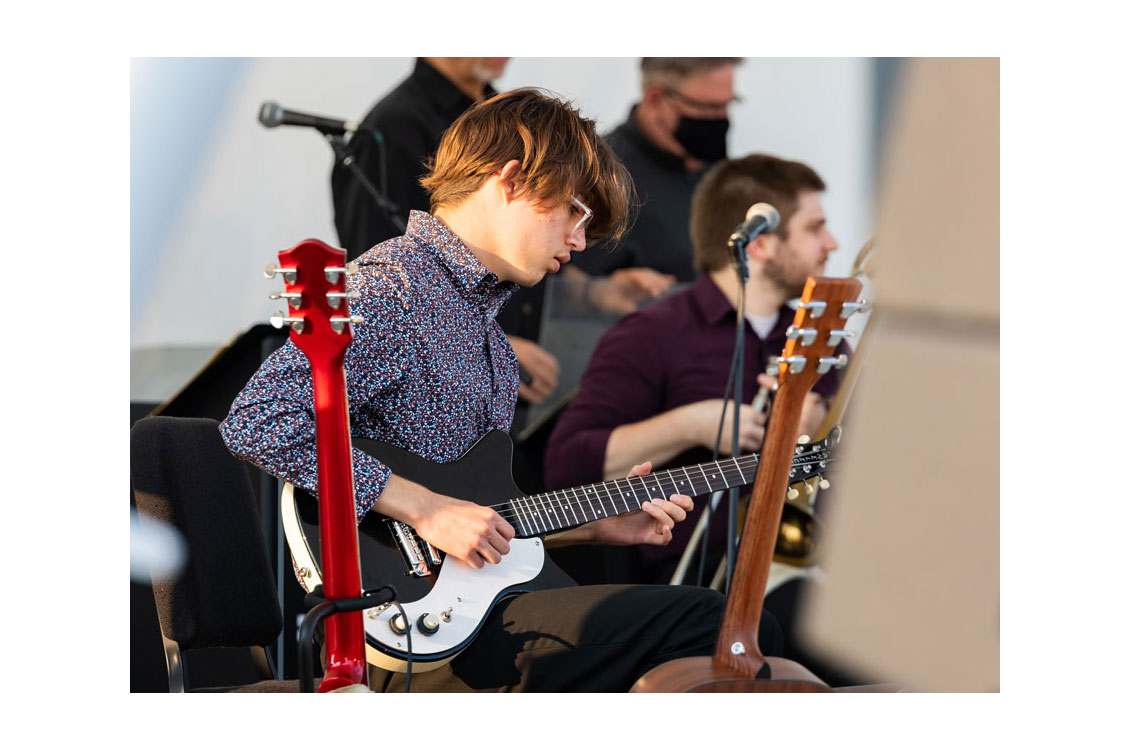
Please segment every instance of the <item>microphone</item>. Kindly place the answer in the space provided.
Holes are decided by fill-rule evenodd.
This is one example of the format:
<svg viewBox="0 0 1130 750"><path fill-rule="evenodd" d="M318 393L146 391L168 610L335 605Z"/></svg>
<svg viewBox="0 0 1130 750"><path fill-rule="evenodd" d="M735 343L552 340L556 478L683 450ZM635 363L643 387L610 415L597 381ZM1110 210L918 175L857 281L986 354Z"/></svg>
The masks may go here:
<svg viewBox="0 0 1130 750"><path fill-rule="evenodd" d="M780 219L779 212L771 205L763 202L752 205L748 210L744 221L737 227L728 240L728 244L736 249L744 250L745 245L763 233L771 233L777 229Z"/></svg>
<svg viewBox="0 0 1130 750"><path fill-rule="evenodd" d="M272 128L281 125L287 125L313 128L326 135L342 135L358 131L359 127L357 123L318 116L286 109L274 102L267 101L262 104L259 110L258 118L263 127Z"/></svg>

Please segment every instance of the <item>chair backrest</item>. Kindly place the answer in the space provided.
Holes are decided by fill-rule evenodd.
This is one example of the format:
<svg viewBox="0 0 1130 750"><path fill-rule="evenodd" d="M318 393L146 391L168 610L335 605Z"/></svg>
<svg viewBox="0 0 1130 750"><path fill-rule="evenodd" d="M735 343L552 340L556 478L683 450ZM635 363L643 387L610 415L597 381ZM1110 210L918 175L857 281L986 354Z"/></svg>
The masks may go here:
<svg viewBox="0 0 1130 750"><path fill-rule="evenodd" d="M183 648L264 646L276 640L283 624L275 584L247 467L227 450L218 431L218 422L212 419L155 416L139 420L131 430L131 475L138 511L169 523L184 536L188 554L186 566L174 581L154 581L154 594L163 634Z"/></svg>

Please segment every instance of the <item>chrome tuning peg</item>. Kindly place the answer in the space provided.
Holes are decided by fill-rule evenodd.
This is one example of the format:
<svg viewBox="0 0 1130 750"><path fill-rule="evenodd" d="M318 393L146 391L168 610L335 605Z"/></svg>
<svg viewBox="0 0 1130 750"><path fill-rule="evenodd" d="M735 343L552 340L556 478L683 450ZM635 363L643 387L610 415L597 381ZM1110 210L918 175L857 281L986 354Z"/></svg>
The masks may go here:
<svg viewBox="0 0 1130 750"><path fill-rule="evenodd" d="M843 330L830 330L828 337L827 344L832 347L838 346L839 343L845 338L854 338L854 332Z"/></svg>
<svg viewBox="0 0 1130 750"><path fill-rule="evenodd" d="M817 300L813 301L809 301L800 303L799 307L806 310L811 318L820 318L827 307L827 302Z"/></svg>
<svg viewBox="0 0 1130 750"><path fill-rule="evenodd" d="M806 346L811 345L815 340L818 330L811 328L799 328L796 326L789 326L786 332L787 339L798 339Z"/></svg>
<svg viewBox="0 0 1130 750"><path fill-rule="evenodd" d="M301 307L302 303L302 294L295 292L280 292L276 291L269 294L269 299L287 299L289 306L293 309L297 309Z"/></svg>
<svg viewBox="0 0 1130 750"><path fill-rule="evenodd" d="M304 319L300 317L287 317L283 312L279 311L270 317L270 325L280 329L285 325L289 325L294 332L303 333L305 323Z"/></svg>
<svg viewBox="0 0 1130 750"><path fill-rule="evenodd" d="M286 268L278 266L272 262L266 265L264 269L264 274L266 278L271 279L278 273L282 273L287 283L294 283L296 276L296 268Z"/></svg>
<svg viewBox="0 0 1130 750"><path fill-rule="evenodd" d="M844 302L841 307L840 318L845 319L856 313L862 313L869 312L872 308L872 304L864 298L857 302Z"/></svg>
<svg viewBox="0 0 1130 750"><path fill-rule="evenodd" d="M347 276L355 275L359 270L359 265L354 261L350 261L343 266L329 267L325 268L325 275L328 283L333 284L338 283L340 273L343 273Z"/></svg>
<svg viewBox="0 0 1130 750"><path fill-rule="evenodd" d="M363 324L365 321L363 317L359 316L333 316L330 319L332 329L337 333L342 333L346 324Z"/></svg>
<svg viewBox="0 0 1130 750"><path fill-rule="evenodd" d="M837 357L820 357L817 368L817 372L821 374L828 372L833 366L840 370L847 365L847 354L842 354Z"/></svg>
<svg viewBox="0 0 1130 750"><path fill-rule="evenodd" d="M346 300L359 298L360 293L356 291L352 291L350 292L327 292L326 294L329 306L335 310L340 308L342 300Z"/></svg>
<svg viewBox="0 0 1130 750"><path fill-rule="evenodd" d="M782 357L777 361L787 364L789 367L789 371L794 374L802 372L806 364L807 359L802 356L793 356L791 357Z"/></svg>

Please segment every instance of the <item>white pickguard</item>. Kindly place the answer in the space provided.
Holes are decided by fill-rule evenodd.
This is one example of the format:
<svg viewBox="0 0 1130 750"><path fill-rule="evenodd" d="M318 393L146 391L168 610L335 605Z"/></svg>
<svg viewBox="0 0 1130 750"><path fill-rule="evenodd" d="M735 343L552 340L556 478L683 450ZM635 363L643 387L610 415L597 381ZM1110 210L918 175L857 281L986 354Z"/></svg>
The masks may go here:
<svg viewBox="0 0 1130 750"><path fill-rule="evenodd" d="M540 573L544 562L543 541L536 539L511 539L509 552L497 565L487 564L478 571L450 555L445 558L436 583L426 597L413 602L401 602L412 628L412 650L414 658L424 658L456 648L467 641L485 617L499 592L508 587L531 580ZM407 652L407 638L392 631L389 621L400 613L396 607L389 607L378 613L376 608L365 611L365 629L368 636L397 651ZM418 618L425 613L431 613L439 623L439 631L431 635L424 634L417 625ZM450 609L450 622L440 615Z"/></svg>

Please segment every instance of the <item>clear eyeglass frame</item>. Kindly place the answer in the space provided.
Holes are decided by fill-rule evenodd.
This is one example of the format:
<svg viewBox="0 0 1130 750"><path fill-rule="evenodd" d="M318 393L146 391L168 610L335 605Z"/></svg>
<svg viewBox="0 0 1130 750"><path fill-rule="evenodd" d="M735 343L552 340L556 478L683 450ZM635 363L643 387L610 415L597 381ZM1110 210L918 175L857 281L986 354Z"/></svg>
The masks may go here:
<svg viewBox="0 0 1130 750"><path fill-rule="evenodd" d="M579 219L576 225L572 229L571 234L577 234L590 223L593 217L592 210L575 196L571 197L571 203L576 206L582 211L582 215Z"/></svg>

